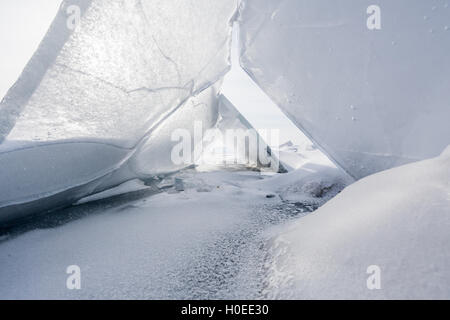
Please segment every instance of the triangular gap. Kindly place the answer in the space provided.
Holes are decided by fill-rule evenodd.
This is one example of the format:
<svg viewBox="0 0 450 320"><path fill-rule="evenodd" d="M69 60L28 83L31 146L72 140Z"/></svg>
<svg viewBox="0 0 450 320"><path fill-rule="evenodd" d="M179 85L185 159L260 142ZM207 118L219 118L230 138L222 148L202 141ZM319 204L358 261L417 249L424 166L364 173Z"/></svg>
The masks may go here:
<svg viewBox="0 0 450 320"><path fill-rule="evenodd" d="M335 167L334 163L323 153L315 147L313 143L280 109L271 99L253 80L242 68L240 64L240 55L239 24L236 22L233 27L233 36L231 58L232 68L225 78L222 88L222 94L227 97L229 101L233 103L235 107L257 131L279 130L279 145L275 145L271 140L265 142L273 149L277 150L282 146L279 157L282 162L288 161L288 167L295 169L307 162L313 162L324 165ZM292 151L298 154L298 159L293 158L290 155L288 160L282 150Z"/></svg>

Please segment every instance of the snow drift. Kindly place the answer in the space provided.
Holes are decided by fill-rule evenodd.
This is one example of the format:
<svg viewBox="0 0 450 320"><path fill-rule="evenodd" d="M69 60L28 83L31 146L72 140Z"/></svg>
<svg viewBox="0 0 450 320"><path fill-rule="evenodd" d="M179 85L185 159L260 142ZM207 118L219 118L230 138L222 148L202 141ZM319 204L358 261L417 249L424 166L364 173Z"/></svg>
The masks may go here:
<svg viewBox="0 0 450 320"><path fill-rule="evenodd" d="M283 229L273 241L270 249L273 260L269 267L269 276L267 296L271 298L306 299L448 299L450 295L450 252L447 248L450 240L450 145L440 157L411 164L376 174L353 184L313 214L303 218ZM378 266L381 271L381 290L369 290L366 282L370 275L365 271L371 266Z"/></svg>

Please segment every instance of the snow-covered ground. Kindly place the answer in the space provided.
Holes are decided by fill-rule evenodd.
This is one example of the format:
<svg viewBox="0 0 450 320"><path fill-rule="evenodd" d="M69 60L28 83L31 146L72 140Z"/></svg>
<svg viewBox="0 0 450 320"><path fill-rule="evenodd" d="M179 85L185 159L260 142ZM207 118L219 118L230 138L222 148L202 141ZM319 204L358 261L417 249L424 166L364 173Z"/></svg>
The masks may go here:
<svg viewBox="0 0 450 320"><path fill-rule="evenodd" d="M231 170L187 169L170 176L144 181L135 180L107 192L82 200L80 205L31 220L28 224L8 230L0 235L0 299L28 298L85 299L186 299L333 298L381 299L388 298L450 298L450 253L448 249L450 224L450 147L438 158L411 164L374 175L353 184L340 192L351 180L337 168L307 161L298 169L285 174L266 175L255 171ZM66 267L77 264L81 269L82 289L73 291L66 289ZM373 275L368 272L379 271L381 290L369 290L367 282ZM296 158L293 149L302 149L289 143L280 149L291 150L290 159Z"/></svg>
<svg viewBox="0 0 450 320"><path fill-rule="evenodd" d="M381 172L353 184L313 214L284 227L272 241L269 283L267 290L271 298L304 299L330 298L335 299L406 299L450 299L450 232L450 146L440 157ZM378 281L379 289L369 290L366 281Z"/></svg>
<svg viewBox="0 0 450 320"><path fill-rule="evenodd" d="M134 181L108 192L82 200L80 205L53 213L47 217L36 218L22 228L10 229L0 240L0 298L7 299L27 298L88 299L134 298L141 299L153 298L184 299L264 298L266 285L267 244L272 235L272 227L309 213L343 188L347 178L337 168L316 166L285 174L272 176L253 171L200 171L189 169L160 180L146 181L148 188L143 188L142 182ZM66 289L66 267L77 264L81 269L82 289L77 292ZM288 198L294 189L303 190L301 199ZM136 192L104 200L100 199L130 191Z"/></svg>

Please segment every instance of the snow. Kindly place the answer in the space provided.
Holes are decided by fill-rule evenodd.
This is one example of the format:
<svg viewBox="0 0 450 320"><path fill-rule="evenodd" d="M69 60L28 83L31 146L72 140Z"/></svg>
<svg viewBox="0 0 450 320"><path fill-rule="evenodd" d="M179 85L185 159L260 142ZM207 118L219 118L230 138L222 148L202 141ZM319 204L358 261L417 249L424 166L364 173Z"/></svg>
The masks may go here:
<svg viewBox="0 0 450 320"><path fill-rule="evenodd" d="M279 196L267 197L268 192L274 192L270 185L277 185L279 191L284 190L279 182L269 183L275 177L269 177L253 171L226 171L200 172L189 168L155 183L162 189L133 199L126 195L119 198L87 203L47 215L45 219L37 219L26 226L9 229L0 245L0 298L5 299L169 299L240 299L261 298L265 283L266 231L272 226L308 213L311 209L282 200ZM71 291L66 288L66 267L77 264L81 269L82 289L78 291ZM174 180L182 181L185 191L177 192Z"/></svg>
<svg viewBox="0 0 450 320"><path fill-rule="evenodd" d="M440 157L411 164L379 173L366 178L351 185L313 214L286 225L277 231L277 235L273 237L269 251L272 259L267 268L269 272L268 278L269 286L265 289L266 297L282 299L448 299L450 295L450 252L447 247L450 242L450 146ZM381 290L369 290L366 283L369 276L366 272L369 266L379 266L381 271Z"/></svg>
<svg viewBox="0 0 450 320"><path fill-rule="evenodd" d="M134 192L148 189L144 182L138 179L134 179L126 182L118 186L90 196L84 198L76 202L75 205L79 205L108 198L120 195Z"/></svg>
<svg viewBox="0 0 450 320"><path fill-rule="evenodd" d="M293 202L297 202L314 206L319 207L332 198L348 185L354 181L340 169L333 167L324 166L319 164L306 164L299 169L283 175L277 175L268 180L257 183L254 187L258 189L264 190L268 193L274 193L279 195L282 200Z"/></svg>
<svg viewBox="0 0 450 320"><path fill-rule="evenodd" d="M327 154L356 179L400 165L437 156L450 142L449 109L450 65L448 54L450 49L449 32L445 28L450 18L450 11L444 7L446 1L381 0L376 3L381 9L381 30L368 30L367 25L367 8L375 3L368 0L339 2L332 0L319 1L303 0L274 1L270 0L243 0L239 21L241 25L241 65L252 78L290 118L303 131Z"/></svg>
<svg viewBox="0 0 450 320"><path fill-rule="evenodd" d="M217 118L217 89L213 86L186 101L175 114L165 120L135 148L120 147L124 140L85 138L87 139L72 139L53 141L21 141L7 140L0 145L0 164L3 169L0 173L0 178L3 183L0 186L0 222L10 221L34 213L72 204L84 197L106 190L138 177L145 178L149 176L177 171L185 166L175 166L171 160L170 153L175 143L171 141L172 128L182 127L192 131L192 123L185 123L188 116L193 116L193 110L199 112L197 119L207 126L212 126Z"/></svg>
<svg viewBox="0 0 450 320"><path fill-rule="evenodd" d="M251 169L264 170L268 172L278 172L280 169L278 155L274 152L271 156L268 152L267 142L259 133L225 96L221 94L218 99L219 117L211 133L205 132L203 139L203 153L195 162L199 171L208 171L222 169L228 165L233 169L238 165L244 168ZM250 136L254 136L254 140L250 142Z"/></svg>
<svg viewBox="0 0 450 320"><path fill-rule="evenodd" d="M281 162L285 168L289 171L293 171L298 169L307 164L314 164L329 167L337 168L335 164L328 158L309 140L305 138L301 144L295 144L290 140L282 144L278 147L273 148L276 153L279 157Z"/></svg>

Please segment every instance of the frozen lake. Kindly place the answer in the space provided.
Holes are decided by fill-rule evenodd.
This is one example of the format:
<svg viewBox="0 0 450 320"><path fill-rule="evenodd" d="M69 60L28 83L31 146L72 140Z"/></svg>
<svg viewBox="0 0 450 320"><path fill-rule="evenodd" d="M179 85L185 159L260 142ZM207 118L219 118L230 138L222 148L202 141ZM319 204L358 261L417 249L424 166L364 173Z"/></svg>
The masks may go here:
<svg viewBox="0 0 450 320"><path fill-rule="evenodd" d="M255 184L264 183L264 178L258 172L228 172L192 173L188 171L180 174L186 190L178 193L169 181L163 181L167 186L164 192L156 194L152 188L135 193L73 207L53 213L48 216L34 219L26 225L5 231L0 247L0 298L5 299L215 299L264 298L266 243L274 233L274 227L294 217L306 214L312 208L281 200L279 196L269 194L265 188L254 188ZM69 265L78 265L81 270L82 290L67 290L66 285L67 277L66 270Z"/></svg>

